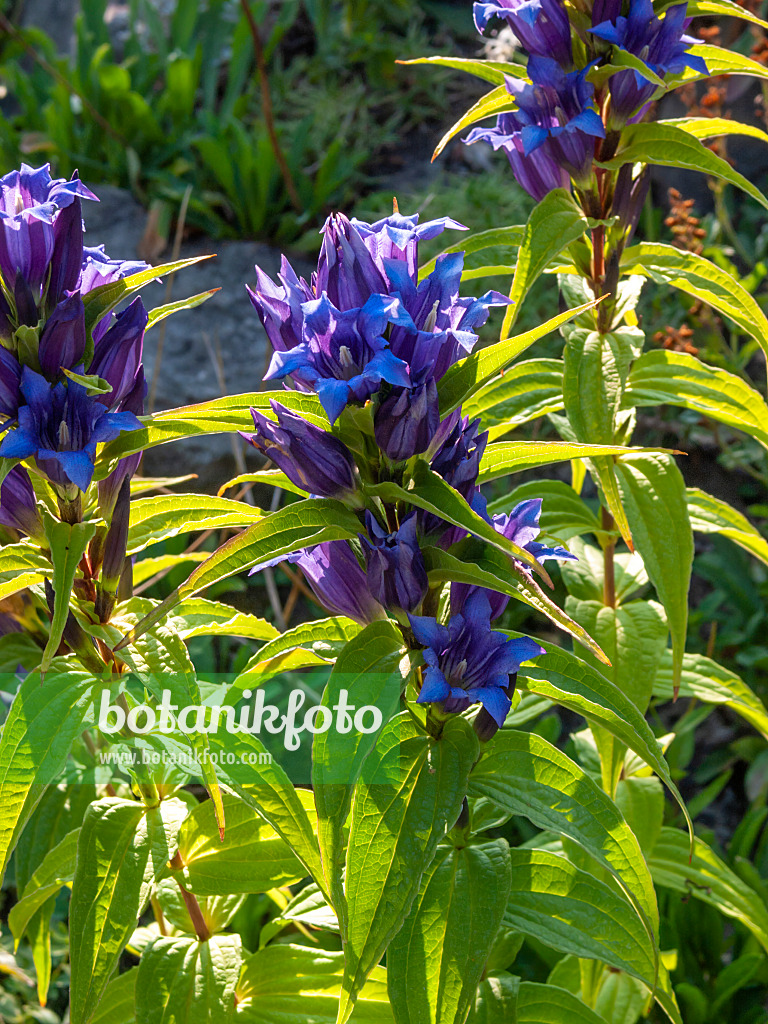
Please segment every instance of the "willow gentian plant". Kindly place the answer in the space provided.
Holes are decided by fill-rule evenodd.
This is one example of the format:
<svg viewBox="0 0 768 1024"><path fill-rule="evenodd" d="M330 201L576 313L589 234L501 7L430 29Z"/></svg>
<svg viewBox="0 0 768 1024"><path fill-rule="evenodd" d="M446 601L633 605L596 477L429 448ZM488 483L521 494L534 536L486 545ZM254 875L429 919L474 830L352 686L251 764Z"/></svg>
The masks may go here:
<svg viewBox="0 0 768 1024"><path fill-rule="evenodd" d="M693 527L723 532L759 555L755 529L722 502L686 487L671 453L631 447L636 407L667 401L768 437L766 402L745 381L679 353L646 351L634 307L644 278L692 291L768 348L768 320L742 287L702 257L659 244L631 243L647 190L649 162L702 169L766 199L699 140L738 125L653 121L653 101L670 86L748 62L689 40L684 6L506 0L474 5L479 31L505 20L528 54L524 64L427 58L476 73L495 88L447 133L506 152L511 173L537 202L528 223L468 237L420 268L419 243L462 226L448 216L425 222L398 211L372 225L334 213L322 228L316 269L306 281L284 260L275 280L258 267L250 298L272 346L265 389L144 416L143 332L171 309L114 308L143 284L177 268L127 266L83 245L80 203L94 198L84 185L26 167L2 179L0 401L3 413L0 577L2 657L12 699L0 742L0 858L13 864L17 900L8 920L15 939L31 942L41 1003L49 987L52 897L68 885L72 1024L95 1020L260 1022L299 1019L437 1024L506 1020L601 1023L620 1002L628 1023L654 1011L682 1024L656 888L686 889L738 919L764 944L766 932L744 886L702 840L662 824L664 786L683 807L659 740L644 717L650 701L677 693L730 704L765 732L768 714L742 683L684 652ZM231 431L264 466L224 484L218 496L147 492L162 483L137 476L142 451L186 436ZM301 575L325 616L286 630L202 593L230 578L282 566ZM221 687L198 675L188 642L199 636L239 636L254 649ZM463 253L509 243L511 287L468 297ZM513 327L531 284L546 272L564 311L517 336ZM144 554L151 545L184 532L235 530L212 554ZM587 720L569 755L552 742L537 715L556 704ZM322 671L325 689L305 711L306 686L273 707L265 689L288 672ZM133 582L193 561L192 573L163 601L132 594ZM571 464L571 483L548 479L502 489L494 480L557 462ZM517 440L513 431L545 410L562 440ZM245 483L276 489L270 512L222 494ZM550 982L528 978L523 945L553 952ZM564 338L563 360L517 358L556 329ZM534 637L509 630L510 608L540 616ZM502 321L500 341L481 347L477 335L492 313ZM529 842L510 847L510 818L532 823ZM563 609L550 594L554 566L570 591ZM311 766L301 778L289 754L311 747ZM599 498L598 510L583 497L587 472ZM636 596L650 581L655 600Z"/></svg>

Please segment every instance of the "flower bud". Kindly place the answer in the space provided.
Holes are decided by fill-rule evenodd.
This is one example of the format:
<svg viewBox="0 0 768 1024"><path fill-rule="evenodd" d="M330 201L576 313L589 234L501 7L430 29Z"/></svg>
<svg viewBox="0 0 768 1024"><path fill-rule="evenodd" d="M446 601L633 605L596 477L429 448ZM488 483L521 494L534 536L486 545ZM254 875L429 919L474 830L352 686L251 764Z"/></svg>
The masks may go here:
<svg viewBox="0 0 768 1024"><path fill-rule="evenodd" d="M357 491L355 464L349 449L333 435L311 424L273 400L269 403L279 419L277 425L255 409L250 409L257 432L253 435L241 434L248 442L268 456L297 486L316 496L344 499Z"/></svg>
<svg viewBox="0 0 768 1024"><path fill-rule="evenodd" d="M114 606L119 581L125 561L130 515L130 480L125 477L118 494L105 540L100 581L97 591L95 606L96 613L102 622L107 622Z"/></svg>
<svg viewBox="0 0 768 1024"><path fill-rule="evenodd" d="M110 407L117 405L132 389L142 357L143 339L148 320L148 314L140 298L136 298L122 313L118 314L115 322L96 345L94 356L88 370L89 374L96 375L111 385L113 392L98 396L98 400Z"/></svg>
<svg viewBox="0 0 768 1024"><path fill-rule="evenodd" d="M376 443L392 461L404 461L427 450L438 428L440 422L437 386L433 377L414 388L395 387L379 406L374 417L374 427Z"/></svg>
<svg viewBox="0 0 768 1024"><path fill-rule="evenodd" d="M62 368L72 370L82 362L86 344L85 311L81 296L77 293L62 300L53 311L43 329L40 340L38 355L41 371L49 380L54 381L61 375Z"/></svg>
<svg viewBox="0 0 768 1024"><path fill-rule="evenodd" d="M414 611L421 603L428 590L427 574L422 555L416 539L416 513L412 512L403 522L397 531L387 534L379 525L371 514L366 512L366 521L369 537L361 536L366 559L369 589L374 598L388 610Z"/></svg>
<svg viewBox="0 0 768 1024"><path fill-rule="evenodd" d="M50 276L46 301L47 310L53 310L65 297L66 293L76 290L83 262L83 236L82 205L79 197L75 197L72 203L59 212L53 224L53 251L50 264Z"/></svg>
<svg viewBox="0 0 768 1024"><path fill-rule="evenodd" d="M0 416L3 420L16 418L20 397L21 367L14 355L4 348L0 347Z"/></svg>
<svg viewBox="0 0 768 1024"><path fill-rule="evenodd" d="M37 507L35 494L27 471L23 466L17 465L8 473L0 486L0 524L15 530L22 535L38 538L44 538L44 529Z"/></svg>

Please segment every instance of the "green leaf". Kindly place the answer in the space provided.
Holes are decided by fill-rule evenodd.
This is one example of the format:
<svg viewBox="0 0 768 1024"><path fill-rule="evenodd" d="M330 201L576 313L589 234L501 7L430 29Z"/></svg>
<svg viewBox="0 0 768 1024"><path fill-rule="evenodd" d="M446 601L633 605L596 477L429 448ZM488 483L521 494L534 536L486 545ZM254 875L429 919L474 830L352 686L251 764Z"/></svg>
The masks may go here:
<svg viewBox="0 0 768 1024"><path fill-rule="evenodd" d="M504 915L511 884L510 853L506 840L499 839L459 849L443 847L425 873L419 893L403 926L390 945L387 958L390 997L398 1024L463 1024L471 1006L494 938Z"/></svg>
<svg viewBox="0 0 768 1024"><path fill-rule="evenodd" d="M683 74L675 77L665 76L669 83L700 80L704 78L722 75L736 75L743 74L765 79L768 78L768 68L758 62L735 51L718 46L706 44L696 44L688 49L688 53L703 58L707 66L709 75L705 76L691 69L687 69Z"/></svg>
<svg viewBox="0 0 768 1024"><path fill-rule="evenodd" d="M536 641L541 643L547 652L521 670L518 684L529 692L541 695L585 717L589 722L600 726L632 750L659 775L687 817L685 805L672 778L661 747L638 707L619 686L607 679L598 671L568 652L544 641Z"/></svg>
<svg viewBox="0 0 768 1024"><path fill-rule="evenodd" d="M349 918L344 981L339 1005L338 1024L346 1024L363 984L400 928L418 892L423 873L433 859L440 837L457 821L465 793L469 774L480 747L471 726L458 716L448 720L438 741L417 732L412 719L404 712L384 729L366 767L366 780L358 783L353 804L346 865L346 889Z"/></svg>
<svg viewBox="0 0 768 1024"><path fill-rule="evenodd" d="M4 870L20 832L39 801L46 786L60 780L73 740L82 730L85 716L100 685L71 658L55 659L42 686L39 670L27 674L14 698L0 737L0 805L4 809L0 820L0 875Z"/></svg>
<svg viewBox="0 0 768 1024"><path fill-rule="evenodd" d="M757 341L764 352L768 354L768 320L759 304L745 287L711 261L695 253L685 252L672 246L659 243L639 243L625 251L621 264L623 272L650 278L657 283L665 283L697 298L721 312Z"/></svg>
<svg viewBox="0 0 768 1024"><path fill-rule="evenodd" d="M671 125L656 122L629 125L622 131L622 141L614 158L599 165L607 169L618 169L625 164L646 163L698 171L721 179L740 188L763 206L768 208L768 199L745 177L733 169L727 161L717 155L683 129ZM689 53L699 49L695 46Z"/></svg>
<svg viewBox="0 0 768 1024"><path fill-rule="evenodd" d="M196 294L187 298L174 301L155 308L150 311L147 326L147 330L157 323L176 312L197 307L206 301L222 289L214 288L207 291Z"/></svg>
<svg viewBox="0 0 768 1024"><path fill-rule="evenodd" d="M292 492L305 497L307 492L292 481L279 469L270 469L254 472L241 474L229 480L219 488L218 495L222 496L225 491L245 483L258 483Z"/></svg>
<svg viewBox="0 0 768 1024"><path fill-rule="evenodd" d="M142 559L133 565L133 583L135 587L159 574L163 573L180 565L190 562L198 564L206 559L210 553L206 551L189 551L179 554L166 554Z"/></svg>
<svg viewBox="0 0 768 1024"><path fill-rule="evenodd" d="M648 450L615 445L578 444L567 442L512 441L508 442L500 441L487 446L481 463L478 483L484 483L514 473L576 458L593 458L605 455L616 455L629 456Z"/></svg>
<svg viewBox="0 0 768 1024"><path fill-rule="evenodd" d="M137 968L132 968L113 978L105 990L99 1005L91 1019L91 1024L134 1024L135 1016L134 1002L137 972Z"/></svg>
<svg viewBox="0 0 768 1024"><path fill-rule="evenodd" d="M463 403L462 413L471 420L480 417L483 429L489 430L489 439L493 440L507 433L515 427L551 412L559 412L563 407L563 378L562 361L555 359L535 359L518 363L504 371L501 377L482 387Z"/></svg>
<svg viewBox="0 0 768 1024"><path fill-rule="evenodd" d="M635 775L620 779L617 787L615 801L628 824L637 837L647 862L661 833L665 807L664 791L660 782L655 776L645 777Z"/></svg>
<svg viewBox="0 0 768 1024"><path fill-rule="evenodd" d="M130 524L127 548L127 554L139 553L152 544L190 531L249 527L264 516L261 510L243 502L200 494L174 494L135 499L130 505Z"/></svg>
<svg viewBox="0 0 768 1024"><path fill-rule="evenodd" d="M483 387L497 379L511 361L536 341L557 329L587 309L596 305L594 300L559 314L542 324L522 334L504 339L495 344L479 350L454 365L445 373L438 386L441 416L445 416L456 409Z"/></svg>
<svg viewBox="0 0 768 1024"><path fill-rule="evenodd" d="M684 658L679 692L681 696L693 698L711 704L722 704L727 706L751 725L768 740L768 711L762 701L743 681L739 676L701 654L686 654ZM674 690L672 656L669 650L664 654L654 682L654 695L663 699L672 698Z"/></svg>
<svg viewBox="0 0 768 1024"><path fill-rule="evenodd" d="M517 1024L595 1024L602 1019L577 998L570 993L551 985L524 982L520 984L517 1005Z"/></svg>
<svg viewBox="0 0 768 1024"><path fill-rule="evenodd" d="M650 989L654 989L656 974L656 951L636 910L625 896L596 877L572 864L563 856L543 850L510 849L512 873L510 895L504 915L504 927L532 936L552 948L584 958L599 960L618 970L624 971L644 982Z"/></svg>
<svg viewBox="0 0 768 1024"><path fill-rule="evenodd" d="M74 876L78 841L80 828L71 831L55 846L49 851L24 888L21 899L12 907L8 917L8 924L17 946L35 913L54 895L65 885L71 882Z"/></svg>
<svg viewBox="0 0 768 1024"><path fill-rule="evenodd" d="M150 268L93 289L83 296L86 329L90 332L97 322L118 304L123 299L139 290L146 284L156 280L163 275L174 273L179 270L213 257L213 253L184 259Z"/></svg>
<svg viewBox="0 0 768 1024"><path fill-rule="evenodd" d="M727 135L742 135L768 142L768 134L757 126L720 117L683 117L671 119L663 119L656 123L669 124L684 130L698 139L705 139ZM748 12L737 4L733 4L734 8L740 12L743 17L751 19ZM763 22L764 25L768 28L768 23Z"/></svg>
<svg viewBox="0 0 768 1024"><path fill-rule="evenodd" d="M240 1024L295 1024L298 1020L313 1024L336 1024L344 957L341 952L309 949L294 945L274 944L246 959L237 991L238 999L237 1019ZM386 974L382 968L375 968L360 993L351 1019L354 1024L395 1024L387 993Z"/></svg>
<svg viewBox="0 0 768 1024"><path fill-rule="evenodd" d="M688 16L695 17L701 15L714 15L741 18L768 29L768 23L749 10L743 7L734 0L694 0L688 4L686 12ZM716 73L710 69L711 73Z"/></svg>
<svg viewBox="0 0 768 1024"><path fill-rule="evenodd" d="M215 935L203 943L194 937L184 936L170 937L158 936L144 949L137 972L135 994L136 1024L227 1024L235 1018L235 991L242 964L241 940L238 934Z"/></svg>
<svg viewBox="0 0 768 1024"><path fill-rule="evenodd" d="M150 841L146 828L139 828L145 821L145 807L140 803L107 797L91 804L86 814L80 834L70 909L71 969L71 992L70 1013L73 1024L87 1024L95 1011L123 949L134 929L141 910L141 893L150 853Z"/></svg>
<svg viewBox="0 0 768 1024"><path fill-rule="evenodd" d="M74 372L62 366L61 370L66 377L86 388L88 395L107 394L112 392L112 386L102 379L95 375L83 375L74 373Z"/></svg>
<svg viewBox="0 0 768 1024"><path fill-rule="evenodd" d="M215 636L242 637L259 640L272 640L280 635L275 627L264 619L245 612L238 612L229 605L199 597L184 600L174 610L173 619L180 637L185 641L198 636Z"/></svg>
<svg viewBox="0 0 768 1024"><path fill-rule="evenodd" d="M496 85L503 85L505 81L505 75L528 80L525 65L503 62L436 56L421 58L406 60L399 60L395 63L406 65L432 65L450 68L463 71Z"/></svg>
<svg viewBox="0 0 768 1024"><path fill-rule="evenodd" d="M724 370L712 367L687 354L661 350L644 353L632 367L624 400L626 405L639 407L665 404L683 407L746 432L768 448L768 407L761 395L741 378Z"/></svg>
<svg viewBox="0 0 768 1024"><path fill-rule="evenodd" d="M288 845L330 901L325 884L320 854L315 833L316 829L307 811L312 801L312 794L308 791L297 790L279 764L273 759L256 735L249 733L229 733L222 724L218 732L210 736L211 751L218 757L218 770L223 781L250 807L256 810Z"/></svg>
<svg viewBox="0 0 768 1024"><path fill-rule="evenodd" d="M434 547L427 547L422 550L430 584L453 581L483 586L513 596L539 611L579 642L592 651L599 660L608 660L599 646L589 635L586 630L567 615L538 585L533 579L513 565L505 564L497 557L494 550L486 548L484 556L472 550L472 560L460 558L453 554Z"/></svg>
<svg viewBox="0 0 768 1024"><path fill-rule="evenodd" d="M515 99L509 92L504 84L493 89L476 102L443 136L434 150L432 160L438 157L450 140L455 137L458 133L479 121L496 114L516 109L517 105Z"/></svg>
<svg viewBox="0 0 768 1024"><path fill-rule="evenodd" d="M306 876L306 871L286 843L252 808L237 797L224 793L223 800L227 831L222 842L211 800L194 808L181 827L178 838L178 853L184 867L173 873L184 888L200 896L211 896L241 893L259 893L294 884Z"/></svg>
<svg viewBox="0 0 768 1024"><path fill-rule="evenodd" d="M145 426L140 430L125 432L102 448L95 478L102 479L109 473L115 460L160 444L186 437L217 433L252 432L254 428L250 408L256 408L270 418L276 418L269 401L274 400L319 427L328 428L328 419L314 393L279 390L250 393L223 397L197 404L159 412L141 418Z"/></svg>
<svg viewBox="0 0 768 1024"><path fill-rule="evenodd" d="M530 553L505 537L471 508L466 499L437 473L429 468L425 461L421 460L416 464L413 474L413 486L407 490L392 481L366 487L366 493L387 502L401 501L425 510L454 526L464 529L536 572L549 582L548 574Z"/></svg>
<svg viewBox="0 0 768 1024"><path fill-rule="evenodd" d="M50 547L53 570L52 585L55 597L49 636L42 658L40 671L42 677L48 671L59 646L69 610L69 600L78 566L89 543L96 531L98 525L94 522L69 524L46 515L45 520L46 534Z"/></svg>
<svg viewBox="0 0 768 1024"><path fill-rule="evenodd" d="M597 331L576 327L568 329L563 364L563 392L564 404L569 423L578 441L605 444L613 444L620 424L622 395L630 365L642 348L642 336L638 339L637 332L630 329L602 334Z"/></svg>
<svg viewBox="0 0 768 1024"><path fill-rule="evenodd" d="M659 455L645 455L621 461L616 468L623 501L636 547L641 555L649 577L665 610L671 634L675 681L679 680L685 648L688 616L688 596L694 552L692 532L688 515L685 485L682 475L671 457Z"/></svg>
<svg viewBox="0 0 768 1024"><path fill-rule="evenodd" d="M551 191L538 203L529 216L523 240L518 253L514 276L509 296L512 303L506 311L502 329L502 337L506 336L517 318L523 300L533 284L553 258L582 236L589 229L586 217L569 192L559 188Z"/></svg>
<svg viewBox="0 0 768 1024"><path fill-rule="evenodd" d="M710 848L701 838L695 839L693 856L690 860L686 835L672 828L664 827L648 864L656 884L694 897L714 907L726 916L739 921L749 929L763 948L768 952L768 910L756 891L739 878Z"/></svg>
<svg viewBox="0 0 768 1024"><path fill-rule="evenodd" d="M638 909L652 935L658 934L658 911L652 882L637 841L613 802L579 766L551 744L536 734L504 729L499 732L473 772L470 782L470 794L477 796L485 796L510 813L528 817L538 828L571 838L613 875Z"/></svg>
<svg viewBox="0 0 768 1024"><path fill-rule="evenodd" d="M723 501L696 488L687 488L688 508L692 528L695 532L706 533L717 533L730 539L754 556L768 565L768 542L752 524L739 512Z"/></svg>
<svg viewBox="0 0 768 1024"><path fill-rule="evenodd" d="M539 523L543 532L566 541L573 537L586 533L600 534L602 530L599 520L591 509L570 485L558 480L537 480L522 484L488 504L488 514L508 513L518 504L526 500L542 498L541 514Z"/></svg>
<svg viewBox="0 0 768 1024"><path fill-rule="evenodd" d="M312 782L318 818L318 838L326 883L342 929L342 936L346 936L346 902L342 881L344 854L343 829L351 808L354 787L360 776L366 759L375 745L380 731L364 733L353 727L346 732L333 728L315 735L312 751ZM399 701L410 666L401 631L390 619L373 622L352 638L339 655L323 694L322 705L330 710L339 705L342 694L354 693L354 707L375 706L380 710L382 723L387 723L399 707Z"/></svg>

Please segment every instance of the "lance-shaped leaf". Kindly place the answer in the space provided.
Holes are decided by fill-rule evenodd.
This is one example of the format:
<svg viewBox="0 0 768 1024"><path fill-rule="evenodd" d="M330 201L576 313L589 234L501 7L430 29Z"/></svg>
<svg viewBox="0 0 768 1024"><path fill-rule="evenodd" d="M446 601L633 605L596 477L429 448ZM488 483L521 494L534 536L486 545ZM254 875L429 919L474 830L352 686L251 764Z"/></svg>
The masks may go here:
<svg viewBox="0 0 768 1024"><path fill-rule="evenodd" d="M341 952L305 948L297 945L273 944L245 960L243 972L237 990L237 1019L240 1024L294 1024L298 1021L310 1021L314 1024L336 1024L344 958ZM353 1021L359 1020L361 1024L395 1024L387 993L386 973L383 968L375 968L359 995Z"/></svg>
<svg viewBox="0 0 768 1024"><path fill-rule="evenodd" d="M200 256L188 258L157 266L97 287L93 289L83 296L86 328L90 331L96 323L124 299L138 291L145 285L164 275L172 274L179 270L213 257L213 253Z"/></svg>
<svg viewBox="0 0 768 1024"><path fill-rule="evenodd" d="M130 505L130 524L127 548L128 555L140 552L152 544L190 531L230 528L245 528L262 518L263 512L246 503L224 498L198 494L174 494L135 499Z"/></svg>
<svg viewBox="0 0 768 1024"><path fill-rule="evenodd" d="M342 881L344 858L343 829L351 808L354 786L360 777L366 759L375 745L380 730L366 733L351 727L345 731L335 728L316 734L312 750L312 780L318 819L318 838L326 881L344 937L346 933L346 902ZM388 619L372 623L352 638L339 655L324 692L322 704L332 715L334 707L340 706L342 691L353 694L355 707L372 706L380 709L382 726L388 722L399 707L399 701L410 667L402 635L395 623Z"/></svg>
<svg viewBox="0 0 768 1024"><path fill-rule="evenodd" d="M41 676L47 672L59 646L69 611L69 600L78 566L87 547L97 528L97 522L92 522L69 524L45 515L46 536L49 543L53 568L52 586L54 593L54 606L49 636L41 663Z"/></svg>
<svg viewBox="0 0 768 1024"><path fill-rule="evenodd" d="M687 5L686 14L692 17L703 15L712 15L741 18L768 29L768 23L753 12L743 7L734 0L695 0ZM665 8L671 5L671 1L665 4Z"/></svg>
<svg viewBox="0 0 768 1024"><path fill-rule="evenodd" d="M748 722L768 740L768 711L762 701L739 676L701 654L685 654L679 688L680 696L698 699L705 703L726 705ZM668 650L663 657L654 681L654 695L663 699L672 698L674 690L672 652Z"/></svg>
<svg viewBox="0 0 768 1024"><path fill-rule="evenodd" d="M213 935L208 941L199 941L195 936L157 937L143 951L137 973L135 985L136 1024L227 1024L235 1018L235 992L242 964L241 940L238 934Z"/></svg>
<svg viewBox="0 0 768 1024"><path fill-rule="evenodd" d="M626 250L622 259L622 272L651 278L657 283L666 283L696 297L725 315L746 333L756 340L764 352L768 353L768 321L761 307L748 290L729 274L701 255L682 251L673 246L660 243L639 243Z"/></svg>
<svg viewBox="0 0 768 1024"><path fill-rule="evenodd" d="M481 349L452 366L444 375L438 385L441 416L445 416L456 409L483 387L501 375L507 365L536 341L545 336L596 304L596 299L559 314L542 324L519 335L504 338L492 346Z"/></svg>
<svg viewBox="0 0 768 1024"><path fill-rule="evenodd" d="M768 143L768 133L754 125L719 117L683 117L671 119L663 119L656 123L670 124L687 132L698 139L705 139L723 136L740 135L759 139ZM743 8L734 5L738 10L744 12Z"/></svg>
<svg viewBox="0 0 768 1024"><path fill-rule="evenodd" d="M478 752L479 744L468 722L457 716L447 721L438 741L418 732L411 718L405 713L389 723L380 736L375 750L369 755L365 782L359 782L355 793L346 864L346 891L349 918L344 981L339 1005L338 1024L346 1024L362 986L402 924L418 892L422 875L433 859L439 840L458 818L467 785L468 776Z"/></svg>
<svg viewBox="0 0 768 1024"><path fill-rule="evenodd" d="M202 304L218 292L221 288L214 288L207 291L196 294L187 298L174 301L152 309L149 313L147 326L147 330L170 315L183 310L194 308Z"/></svg>
<svg viewBox="0 0 768 1024"><path fill-rule="evenodd" d="M517 317L523 300L533 284L553 258L582 236L588 229L588 220L569 192L559 188L551 191L539 202L531 213L526 225L524 238L519 250L512 284L509 295L512 304L507 308L500 335L506 338Z"/></svg>
<svg viewBox="0 0 768 1024"><path fill-rule="evenodd" d="M506 972L491 975L479 985L475 1006L466 1024L509 1024L513 1021L517 1024L604 1024L604 1019L572 993L551 983L520 982L520 978Z"/></svg>
<svg viewBox="0 0 768 1024"><path fill-rule="evenodd" d="M505 85L501 84L483 96L443 135L435 149L432 157L433 161L443 150L450 140L463 130L479 121L496 114L516 109L517 105L514 97L510 94Z"/></svg>
<svg viewBox="0 0 768 1024"><path fill-rule="evenodd" d="M730 539L754 556L768 565L768 542L756 528L739 512L727 503L697 488L687 488L688 508L692 528L695 532L708 533L717 533Z"/></svg>
<svg viewBox="0 0 768 1024"><path fill-rule="evenodd" d="M538 827L571 838L607 869L617 880L639 911L652 937L658 933L658 912L652 881L638 843L614 803L578 765L551 744L536 734L504 729L497 734L493 743L474 770L470 782L470 794L489 798L506 811L526 817Z"/></svg>
<svg viewBox="0 0 768 1024"><path fill-rule="evenodd" d="M281 390L250 393L228 396L192 405L158 412L150 416L140 417L144 425L143 429L126 432L104 446L94 478L101 479L110 472L115 460L160 444L190 436L240 431L253 432L253 420L249 409L256 408L269 418L276 418L269 401L275 398L285 407L320 427L328 428L327 417L314 393Z"/></svg>
<svg viewBox="0 0 768 1024"><path fill-rule="evenodd" d="M472 546L471 559L459 558L456 554L433 547L425 547L423 551L430 584L457 582L480 586L517 598L537 610L594 653L598 659L607 663L607 656L585 630L551 600L531 577L517 567L501 561L493 550L478 551Z"/></svg>
<svg viewBox="0 0 768 1024"><path fill-rule="evenodd" d="M480 467L478 482L483 483L518 472L546 465L578 458L588 458L593 459L600 456L619 455L626 456L650 450L616 445L585 444L568 442L508 441L498 441L487 446Z"/></svg>
<svg viewBox="0 0 768 1024"><path fill-rule="evenodd" d="M243 637L259 640L271 640L280 635L275 627L263 618L244 612L237 612L229 605L200 597L185 599L175 610L173 617L179 635L184 641L197 636L216 636Z"/></svg>
<svg viewBox="0 0 768 1024"><path fill-rule="evenodd" d="M607 169L617 169L627 163L632 164L639 162L699 171L721 179L740 188L763 206L768 208L768 199L746 178L738 172L725 160L717 155L683 129L671 125L658 123L641 123L627 126L622 133L622 141L614 158L600 165Z"/></svg>
<svg viewBox="0 0 768 1024"><path fill-rule="evenodd" d="M700 80L705 77L714 77L722 75L748 75L763 79L768 79L768 68L757 61L740 53L720 46L699 43L689 48L688 53L700 57L705 61L708 71L708 76L692 69L688 69L680 75L665 77L670 87L674 88L676 83Z"/></svg>
<svg viewBox="0 0 768 1024"><path fill-rule="evenodd" d="M726 916L738 920L750 930L764 950L768 951L768 910L757 892L730 869L703 840L697 837L695 841L693 857L689 858L686 834L665 826L653 850L649 865L656 884L694 897L714 907Z"/></svg>
<svg viewBox="0 0 768 1024"><path fill-rule="evenodd" d="M14 698L0 737L0 804L3 810L0 820L0 875L4 871L20 831L29 818L47 786L60 780L73 741L82 730L85 716L100 685L70 657L54 659L43 686L38 671L29 672Z"/></svg>
<svg viewBox="0 0 768 1024"><path fill-rule="evenodd" d="M403 926L390 945L387 960L390 997L398 1024L463 1024L472 1004L495 936L504 915L511 884L510 853L506 840L499 839L457 849L446 846L440 850L425 873L419 893Z"/></svg>
<svg viewBox="0 0 768 1024"><path fill-rule="evenodd" d="M224 794L223 802L227 828L222 842L211 802L207 801L195 807L182 824L178 837L178 855L183 867L173 872L183 887L199 896L220 896L238 893L260 893L294 884L306 876L306 871L286 843L253 808L236 796Z"/></svg>
<svg viewBox="0 0 768 1024"><path fill-rule="evenodd" d="M53 575L53 567L47 557L37 548L26 542L4 545L0 551L0 600L26 588L42 582Z"/></svg>
<svg viewBox="0 0 768 1024"><path fill-rule="evenodd" d="M107 986L97 1009L91 1019L91 1024L134 1024L135 1018L135 992L137 972L137 968L132 968L113 978Z"/></svg>
<svg viewBox="0 0 768 1024"><path fill-rule="evenodd" d="M672 778L661 747L641 712L632 700L619 686L607 679L597 670L572 654L544 641L538 641L545 648L545 654L526 666L519 674L519 685L528 691L545 697L583 716L590 722L600 726L632 750L659 775L678 803L687 819L688 814L681 796Z"/></svg>
<svg viewBox="0 0 768 1024"><path fill-rule="evenodd" d="M24 888L22 897L12 908L8 916L8 924L17 947L32 918L51 896L56 894L63 886L71 882L74 876L77 850L80 828L68 832L61 841L49 851Z"/></svg>
<svg viewBox="0 0 768 1024"><path fill-rule="evenodd" d="M496 61L436 56L405 60L399 60L395 63L406 65L416 65L423 64L450 68L463 71L496 85L503 85L505 81L505 76L527 79L526 69L524 65Z"/></svg>
<svg viewBox="0 0 768 1024"><path fill-rule="evenodd" d="M746 432L768 448L768 406L760 394L741 378L724 370L709 366L689 354L660 350L645 353L633 364L624 398L626 406L654 406L665 404L683 407Z"/></svg>
<svg viewBox="0 0 768 1024"><path fill-rule="evenodd" d="M480 417L482 429L488 429L490 441L500 437L519 425L552 412L559 412L563 407L563 369L561 359L534 359L515 364L505 371L502 377L484 386L462 404L462 413L471 420Z"/></svg>
<svg viewBox="0 0 768 1024"><path fill-rule="evenodd" d="M694 550L684 480L674 461L666 455L644 455L621 461L616 469L623 502L636 546L642 557L647 572L665 609L671 635L675 682L679 681L685 647L688 616L688 598Z"/></svg>
<svg viewBox="0 0 768 1024"><path fill-rule="evenodd" d="M311 498L288 506L263 518L240 534L227 541L204 562L196 568L182 585L136 625L130 633L114 648L121 651L154 624L164 618L181 599L194 596L209 586L234 574L325 541L355 537L360 529L360 521L346 506L332 499Z"/></svg>

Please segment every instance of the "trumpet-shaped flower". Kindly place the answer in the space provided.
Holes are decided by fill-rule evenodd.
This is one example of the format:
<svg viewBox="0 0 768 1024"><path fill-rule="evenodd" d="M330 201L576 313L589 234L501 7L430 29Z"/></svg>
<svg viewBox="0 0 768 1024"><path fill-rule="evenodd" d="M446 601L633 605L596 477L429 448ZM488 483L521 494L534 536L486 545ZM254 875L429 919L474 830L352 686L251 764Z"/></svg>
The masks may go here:
<svg viewBox="0 0 768 1024"><path fill-rule="evenodd" d="M413 611L420 605L428 589L427 573L416 536L417 521L415 511L409 514L397 530L389 533L382 529L371 514L366 512L367 536L360 536L366 558L368 587L375 600L389 610Z"/></svg>
<svg viewBox="0 0 768 1024"><path fill-rule="evenodd" d="M564 68L572 67L571 26L562 0L497 0L497 2L479 2L474 4L474 18L477 29L482 33L493 16L504 20L530 55L552 57Z"/></svg>
<svg viewBox="0 0 768 1024"><path fill-rule="evenodd" d="M364 624L386 617L385 610L370 592L367 577L347 541L328 541L288 558L299 566L321 604L330 614L345 616Z"/></svg>

